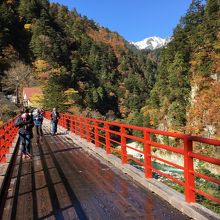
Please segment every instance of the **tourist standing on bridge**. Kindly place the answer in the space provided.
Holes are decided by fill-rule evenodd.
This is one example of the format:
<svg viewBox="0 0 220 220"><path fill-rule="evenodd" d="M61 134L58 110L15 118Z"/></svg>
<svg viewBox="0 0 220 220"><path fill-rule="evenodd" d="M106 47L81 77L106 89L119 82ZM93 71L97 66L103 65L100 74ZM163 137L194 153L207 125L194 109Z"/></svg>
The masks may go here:
<svg viewBox="0 0 220 220"><path fill-rule="evenodd" d="M40 110L38 108L37 110L37 114L33 116L35 117L33 117L35 128L36 128L36 132L39 137L39 135L42 136L43 134L42 128L43 120L43 116Z"/></svg>
<svg viewBox="0 0 220 220"><path fill-rule="evenodd" d="M51 117L51 131L52 135L55 135L57 131L57 126L59 118L59 114L56 110L56 108L53 108L53 112L52 110L50 117Z"/></svg>
<svg viewBox="0 0 220 220"><path fill-rule="evenodd" d="M32 129L34 125L32 116L29 113L29 109L27 109L23 112L22 110L17 118L15 122L15 126L18 127L19 127L19 135L20 139L22 142L22 150L21 148L22 155L22 159L29 158L31 158L30 150L31 146L31 139L33 136Z"/></svg>

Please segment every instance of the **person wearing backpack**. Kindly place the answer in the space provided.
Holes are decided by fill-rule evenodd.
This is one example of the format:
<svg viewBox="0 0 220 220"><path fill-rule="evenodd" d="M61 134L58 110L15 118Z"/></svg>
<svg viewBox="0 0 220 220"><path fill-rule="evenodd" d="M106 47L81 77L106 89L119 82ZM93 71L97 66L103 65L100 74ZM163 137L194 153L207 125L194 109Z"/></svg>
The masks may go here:
<svg viewBox="0 0 220 220"><path fill-rule="evenodd" d="M27 109L23 112L22 110L17 118L14 124L17 127L19 127L19 136L22 143L22 147L21 149L22 155L22 159L29 158L31 158L30 150L31 146L31 139L33 136L33 134L32 129L34 125L32 116L29 113L29 109Z"/></svg>
<svg viewBox="0 0 220 220"><path fill-rule="evenodd" d="M53 111L52 111L50 116L51 120L51 134L54 135L57 133L57 126L59 118L59 114L56 110L56 108L53 108Z"/></svg>

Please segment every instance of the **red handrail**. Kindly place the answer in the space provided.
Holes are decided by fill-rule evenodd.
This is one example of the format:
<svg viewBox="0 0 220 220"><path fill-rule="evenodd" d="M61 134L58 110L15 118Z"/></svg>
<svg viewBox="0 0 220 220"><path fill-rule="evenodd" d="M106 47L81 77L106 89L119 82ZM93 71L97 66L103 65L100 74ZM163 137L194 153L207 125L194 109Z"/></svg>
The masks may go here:
<svg viewBox="0 0 220 220"><path fill-rule="evenodd" d="M120 154L122 163L127 163L129 159L140 165L144 166L144 170L146 178L153 178L153 172L155 172L166 177L172 181L174 181L184 187L185 200L189 203L191 202L195 202L195 197L196 193L201 195L219 204L220 204L220 200L196 188L195 177L196 176L215 183L220 184L217 179L194 171L194 159L207 162L216 165L220 165L220 160L209 156L206 156L193 152L193 143L203 143L216 146L220 146L220 141L216 140L183 134L175 132L170 132L135 126L113 122L100 120L67 114L60 114L59 126L60 125L90 142L92 141L96 147L100 147L105 148L107 154L112 153ZM152 158L159 160L167 164L184 171L184 180L182 181L157 169L152 167ZM184 160L183 166L174 163L158 157L153 154L152 147L157 148L164 149L167 151L174 152L182 156ZM143 150L135 150L145 156L140 160L131 156L127 155L127 149L130 148L135 149L126 145L128 138L140 142L143 146ZM178 139L182 141L184 147L175 147L156 142L151 137L152 133L154 135L161 135ZM128 134L129 130L134 130L142 133L141 137ZM115 144L119 144L122 149L115 149ZM46 118L50 119L50 112L45 113Z"/></svg>
<svg viewBox="0 0 220 220"><path fill-rule="evenodd" d="M18 130L19 129L14 126L14 122L16 118L16 117L15 117L7 123L3 124L0 129L0 163L5 163L6 161L6 154L10 153L9 152L9 148L12 147L12 144L17 134Z"/></svg>

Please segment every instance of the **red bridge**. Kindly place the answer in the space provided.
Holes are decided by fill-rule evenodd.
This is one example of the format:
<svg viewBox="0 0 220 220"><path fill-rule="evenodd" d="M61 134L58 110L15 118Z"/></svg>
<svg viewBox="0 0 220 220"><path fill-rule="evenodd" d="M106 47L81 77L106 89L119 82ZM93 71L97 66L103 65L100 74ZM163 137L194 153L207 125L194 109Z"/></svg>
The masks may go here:
<svg viewBox="0 0 220 220"><path fill-rule="evenodd" d="M214 167L219 171L220 159L197 153L193 150L198 144L211 145L218 148L220 145L220 141L177 133L163 131L88 118L66 114L61 114L60 124L58 135L50 136L50 121L44 120L44 137L34 136L32 143L32 159L21 160L17 130L14 126L14 120L4 125L0 131L0 219L95 219L191 219L220 219L219 215L197 203L197 199L203 197L209 200L219 208L220 204L219 194L210 195L197 184L198 180L208 181L220 187L220 180L210 175L199 172L196 168L198 161ZM178 155L183 161L182 165L158 156L154 153L157 148ZM179 171L180 175L174 175L153 165L155 160ZM162 183L158 177L164 177L177 188L182 189L182 194ZM158 142L159 137L165 137L178 142L178 146ZM139 148L133 147L127 143L132 140L139 144ZM129 153L130 149L144 156L136 157ZM48 111L45 117L49 119Z"/></svg>

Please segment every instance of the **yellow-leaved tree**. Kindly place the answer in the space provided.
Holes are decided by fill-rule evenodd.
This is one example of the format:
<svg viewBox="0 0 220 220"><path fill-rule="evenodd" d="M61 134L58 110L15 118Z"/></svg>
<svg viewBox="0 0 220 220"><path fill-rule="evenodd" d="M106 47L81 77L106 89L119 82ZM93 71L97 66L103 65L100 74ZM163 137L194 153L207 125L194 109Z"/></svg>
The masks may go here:
<svg viewBox="0 0 220 220"><path fill-rule="evenodd" d="M78 92L79 91L72 89L74 88L69 88L68 90L64 91L65 96L67 97L67 101L65 103L66 105L70 105L70 106L74 104L75 104L75 100L77 96Z"/></svg>
<svg viewBox="0 0 220 220"><path fill-rule="evenodd" d="M43 94L33 94L29 101L30 101L30 105L29 103L30 106L35 108L42 107L43 103Z"/></svg>
<svg viewBox="0 0 220 220"><path fill-rule="evenodd" d="M33 65L35 68L35 73L37 77L38 78L44 80L50 79L49 78L50 76L55 75L59 75L61 71L61 69L59 67L55 68L50 65L47 61L42 59L39 59L34 62L33 61ZM46 82L45 80L44 82Z"/></svg>

